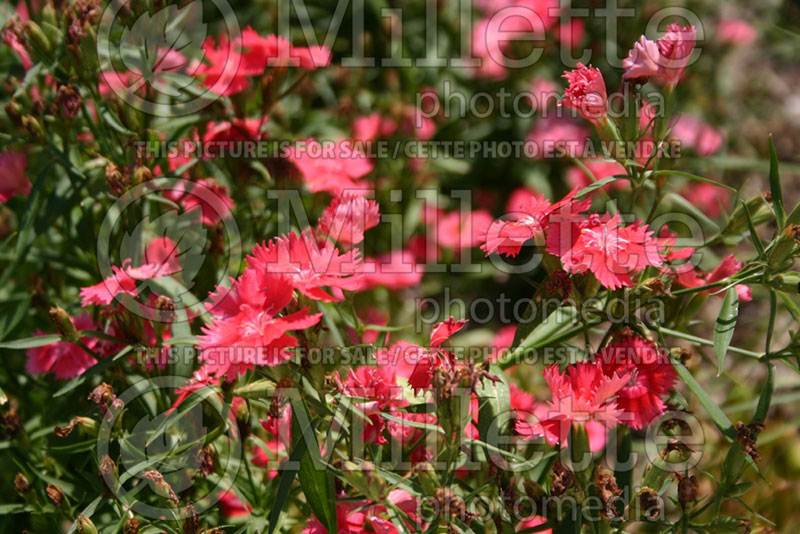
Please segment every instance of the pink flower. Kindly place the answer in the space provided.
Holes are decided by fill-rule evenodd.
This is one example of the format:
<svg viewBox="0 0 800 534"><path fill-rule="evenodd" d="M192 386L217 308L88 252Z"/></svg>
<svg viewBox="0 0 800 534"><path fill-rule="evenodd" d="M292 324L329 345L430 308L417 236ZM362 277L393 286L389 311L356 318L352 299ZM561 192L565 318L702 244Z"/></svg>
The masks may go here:
<svg viewBox="0 0 800 534"><path fill-rule="evenodd" d="M209 36L203 44L206 62L196 67L195 74L203 78L203 84L215 93L226 96L240 93L251 86L250 78L262 75L267 66L283 66L296 65L300 62L296 56L292 57L293 47L285 37L272 35L261 37L249 25L230 43L225 36L220 38L219 45L215 46L213 38Z"/></svg>
<svg viewBox="0 0 800 534"><path fill-rule="evenodd" d="M399 530L392 517L388 513L387 505L382 503L373 503L369 501L357 501L350 499L343 499L336 502L338 534L365 534L369 533L382 534L397 534L408 531L412 525L407 524L405 529ZM418 505L416 499L404 490L400 489L392 489L386 497L388 502L403 512L412 522L416 520ZM302 531L303 534L328 534L328 530L313 516Z"/></svg>
<svg viewBox="0 0 800 534"><path fill-rule="evenodd" d="M363 242L365 231L376 226L380 223L379 205L375 201L350 192L345 192L333 199L318 222L319 230L342 245L353 245Z"/></svg>
<svg viewBox="0 0 800 534"><path fill-rule="evenodd" d="M224 517L228 518L248 516L250 512L251 507L242 503L241 499L232 491L225 491L219 495L219 500L220 514Z"/></svg>
<svg viewBox="0 0 800 534"><path fill-rule="evenodd" d="M17 35L16 31L11 26L13 22L2 29L2 40L7 45L16 53L19 58L24 70L27 71L32 67L33 63L30 57L30 54ZM21 27L20 21L16 21L16 26ZM27 20L23 18L22 20Z"/></svg>
<svg viewBox="0 0 800 534"><path fill-rule="evenodd" d="M729 195L724 192L717 186L709 183L692 181L688 183L680 190L680 194L709 217L716 218L722 215L723 211L729 209Z"/></svg>
<svg viewBox="0 0 800 534"><path fill-rule="evenodd" d="M717 267L708 273L698 272L691 263L687 262L670 268L677 282L682 286L689 288L702 286L715 283L729 278L742 270L743 264L737 260L733 253L722 260ZM745 302L752 300L752 289L742 284L736 284L736 288L739 300ZM694 249L691 247L671 252L668 259L687 259L694 253ZM725 292L716 293L716 297L723 297ZM706 293L714 293L715 289L709 289Z"/></svg>
<svg viewBox="0 0 800 534"><path fill-rule="evenodd" d="M464 214L460 211L447 212L428 207L424 213L425 221L430 236L438 246L453 250L459 250L471 248L476 246L485 240L486 233L494 217L486 210L478 210Z"/></svg>
<svg viewBox="0 0 800 534"><path fill-rule="evenodd" d="M618 213L612 217L594 214L586 218L560 216L551 221L551 227L547 239L547 252L559 256L566 271L573 273L584 273L590 270L603 286L612 290L621 287L632 287L631 275L640 272L649 266L660 267L663 262L659 249L659 242L641 221L623 228Z"/></svg>
<svg viewBox="0 0 800 534"><path fill-rule="evenodd" d="M428 351L418 360L408 380L409 384L416 392L430 387L434 370L443 366L452 366L455 362L455 355L441 348L442 344L465 325L466 320L456 320L451 316L448 320L437 324L432 328Z"/></svg>
<svg viewBox="0 0 800 534"><path fill-rule="evenodd" d="M369 142L381 137L385 137L394 133L397 129L397 125L395 121L387 117L382 117L379 113L375 112L374 113L356 118L353 123L353 139L362 142Z"/></svg>
<svg viewBox="0 0 800 534"><path fill-rule="evenodd" d="M477 72L478 76L502 80L506 75L506 67L511 64L514 56L506 56L506 52L514 40L533 35L543 36L545 31L558 23L559 0L492 0L481 3L481 10L487 15L473 27L472 36L473 55L478 58L480 62Z"/></svg>
<svg viewBox="0 0 800 534"><path fill-rule="evenodd" d="M322 313L308 315L308 307L284 316L276 316L292 299L293 288L289 279L283 275L247 268L231 288L218 287L211 296L212 302L206 305L213 315L212 322L202 328L203 335L199 336L202 352L199 358L208 366L209 370L218 376L226 374L229 381L256 365L263 366L277 365L291 358L292 354L288 349L297 345L297 339L286 332L294 330L302 330L318 323Z"/></svg>
<svg viewBox="0 0 800 534"><path fill-rule="evenodd" d="M693 148L698 155L704 156L713 154L722 146L723 140L723 136L721 132L707 124L699 118L691 115L682 115L674 125L671 132L673 137L679 140L685 145Z"/></svg>
<svg viewBox="0 0 800 534"><path fill-rule="evenodd" d="M566 22L561 24L556 28L556 38L565 45L570 48L577 48L583 41L585 30L585 24L582 19L575 17Z"/></svg>
<svg viewBox="0 0 800 534"><path fill-rule="evenodd" d="M293 231L289 234L274 239L269 242L256 245L247 259L248 265L257 271L282 274L291 282L292 286L306 296L315 300L332 301L342 300L341 296L333 296L320 288L329 287L338 290L355 290L361 287L360 273L361 269L361 257L356 249L341 254L329 240L323 243L317 242L309 231L304 232L299 236Z"/></svg>
<svg viewBox="0 0 800 534"><path fill-rule="evenodd" d="M717 25L716 30L717 39L721 42L737 45L739 44L743 45L752 44L758 37L757 32L753 26L745 20L739 19L721 20Z"/></svg>
<svg viewBox="0 0 800 534"><path fill-rule="evenodd" d="M47 345L28 349L26 353L27 358L26 367L27 372L33 375L38 375L52 372L57 379L71 379L82 374L89 368L98 362L81 347L68 341L60 341ZM78 331L93 330L98 330L88 313L83 313L74 320L75 326ZM79 340L92 351L100 344L100 339L89 337L83 337ZM42 332L36 331L36 336L46 335Z"/></svg>
<svg viewBox="0 0 800 534"><path fill-rule="evenodd" d="M289 148L286 153L287 157L295 165L302 175L309 189L313 193L324 191L337 195L346 189L364 189L356 182L372 171L374 166L371 160L350 140L341 140L332 146L327 143L323 146L320 142L313 139L308 139L303 143Z"/></svg>
<svg viewBox="0 0 800 534"><path fill-rule="evenodd" d="M508 256L516 256L526 242L537 237L543 237L545 228L548 224L551 214L564 211L579 212L589 208L589 200L581 201L574 201L577 190L573 190L559 202L553 204L542 195L531 195L526 198L520 197L519 203L512 212L506 215L505 220L497 220L492 223L487 232L485 242L481 248L488 255L495 252Z"/></svg>
<svg viewBox="0 0 800 534"><path fill-rule="evenodd" d="M362 291L381 286L391 289L400 289L417 286L420 282L424 273L424 266L416 263L414 255L410 250L396 250L379 256L373 259L369 258L365 260L361 271L362 275L359 280L358 290Z"/></svg>
<svg viewBox="0 0 800 534"><path fill-rule="evenodd" d="M667 27L667 32L659 41L654 42L642 36L623 62L625 70L623 78L628 79L648 77L664 79L667 84L672 86L676 85L689 61L695 46L696 38L696 30L694 26L681 27L676 24L672 24Z"/></svg>
<svg viewBox="0 0 800 534"><path fill-rule="evenodd" d="M385 427L385 419L378 413L387 410L395 410L405 406L409 403L404 399L402 387L396 382L397 374L392 366L360 366L349 371L344 382L337 374L336 378L340 392L346 396L360 398L353 405L367 417L363 430L362 437L365 441L378 444L384 444L388 442L381 433Z"/></svg>
<svg viewBox="0 0 800 534"><path fill-rule="evenodd" d="M520 522L517 528L517 531L522 531L531 528L540 526L546 523L548 521L543 517L537 515L533 517ZM550 534L554 533L552 529L539 530L539 534Z"/></svg>
<svg viewBox="0 0 800 534"><path fill-rule="evenodd" d="M616 396L630 378L628 374L624 373L608 376L604 373L599 362L582 361L569 366L563 374L559 370L558 365L551 365L544 370L543 374L552 394L552 400L547 403L546 410L541 410L540 427L533 427L536 433L544 436L547 442L552 445L558 443L563 447L567 447L567 440L571 427L575 424L584 424L590 433L597 433L614 427L621 419L624 411L617 406Z"/></svg>
<svg viewBox="0 0 800 534"><path fill-rule="evenodd" d="M231 209L235 206L229 195L227 187L220 184L213 178L205 178L194 181L188 190L186 182L180 182L171 189L164 191L164 196L182 207L187 214L194 210L202 224L209 226L215 226L219 221L229 218Z"/></svg>
<svg viewBox="0 0 800 534"><path fill-rule="evenodd" d="M618 391L617 406L625 412L622 422L635 430L645 427L666 410L666 405L662 399L674 387L677 375L666 351L651 342L635 336L627 335L614 341L596 354L595 359L599 361L606 376L611 377L621 374L627 374L629 378L627 383Z"/></svg>
<svg viewBox="0 0 800 534"><path fill-rule="evenodd" d="M25 173L27 165L27 159L25 154L8 151L0 153L0 203L6 203L12 196L17 195L28 196L32 186Z"/></svg>
<svg viewBox="0 0 800 534"><path fill-rule="evenodd" d="M604 80L600 70L591 66L586 66L579 62L575 70L565 72L563 76L569 82L569 86L565 91L565 96L561 103L578 111L581 116L590 121L597 121L605 117L607 112L607 94Z"/></svg>
<svg viewBox="0 0 800 534"><path fill-rule="evenodd" d="M138 281L158 278L159 265L146 264L135 268L130 266L131 260L126 258L121 267L111 266L113 274L98 284L81 288L80 295L82 300L80 304L84 307L91 305L109 305L119 295L129 295L133 297L138 297Z"/></svg>
<svg viewBox="0 0 800 534"><path fill-rule="evenodd" d="M558 101L558 93L559 89L555 82L544 78L534 78L531 83L530 88L532 106L537 110L544 110L550 107L551 104Z"/></svg>
<svg viewBox="0 0 800 534"><path fill-rule="evenodd" d="M203 136L203 143L207 145L215 144L232 146L236 142L257 140L261 138L260 129L267 119L255 118L248 118L246 119L237 119L233 121L208 122L206 126L206 130Z"/></svg>
<svg viewBox="0 0 800 534"><path fill-rule="evenodd" d="M532 150L536 150L535 157L543 159L549 159L557 157L562 153L570 157L584 158L583 154L590 136L589 130L569 117L561 117L551 114L548 116L537 120L533 128L528 134L527 141L533 146Z"/></svg>
<svg viewBox="0 0 800 534"><path fill-rule="evenodd" d="M595 179L599 181L612 176L627 176L627 171L622 165L615 161L601 160L586 160L583 163L593 175ZM575 188L582 189L592 184L592 180L580 166L572 166L567 170L566 177L567 184L571 187ZM604 189L625 189L629 183L627 180L619 180L604 186Z"/></svg>

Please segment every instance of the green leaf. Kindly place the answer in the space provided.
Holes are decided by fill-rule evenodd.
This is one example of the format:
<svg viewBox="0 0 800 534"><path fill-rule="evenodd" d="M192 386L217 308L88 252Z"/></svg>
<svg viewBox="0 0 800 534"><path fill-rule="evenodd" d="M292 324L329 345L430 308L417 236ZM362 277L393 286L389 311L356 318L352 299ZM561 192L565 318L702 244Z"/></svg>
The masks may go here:
<svg viewBox="0 0 800 534"><path fill-rule="evenodd" d="M722 305L716 323L714 331L714 350L717 357L718 365L718 371L717 376L721 375L723 370L725 357L735 330L736 324L738 317L738 295L735 287L731 287L727 292L723 300Z"/></svg>
<svg viewBox="0 0 800 534"><path fill-rule="evenodd" d="M732 192L737 192L736 188L723 184L714 180L685 172L673 170L660 170L651 172L645 173L648 177L652 176L667 175L674 175L709 184L728 190Z"/></svg>
<svg viewBox="0 0 800 534"><path fill-rule="evenodd" d="M306 404L299 398L291 399L292 413L292 434L295 447L302 441L305 454L301 457L298 478L302 490L309 505L317 518L326 528L330 532L337 532L336 497L333 475L322 460L314 428Z"/></svg>
<svg viewBox="0 0 800 534"><path fill-rule="evenodd" d="M786 216L784 208L782 190L780 182L780 178L778 161L772 135L769 138L770 162L769 177L772 200L773 207L777 221L779 230L784 229Z"/></svg>
<svg viewBox="0 0 800 534"><path fill-rule="evenodd" d="M671 358L673 364L679 376L696 397L712 419L715 424L730 442L736 438L736 433L731 422L720 408L716 401L713 400L696 380L689 370L679 361L675 358Z"/></svg>
<svg viewBox="0 0 800 534"><path fill-rule="evenodd" d="M751 423L763 424L766 419L767 414L771 404L775 386L775 367L771 362L768 366L768 374L762 389L755 412L751 421Z"/></svg>
<svg viewBox="0 0 800 534"><path fill-rule="evenodd" d="M479 405L478 425L479 435L484 442L488 441L487 437L490 427L494 429L495 435L504 429L511 416L510 405L510 392L502 371L497 365L492 365L489 370L490 374L497 378L496 380L484 378L476 391Z"/></svg>
<svg viewBox="0 0 800 534"><path fill-rule="evenodd" d="M0 348L5 349L23 349L34 348L52 344L62 341L61 336L56 334L48 334L50 335L36 336L3 343L0 343Z"/></svg>

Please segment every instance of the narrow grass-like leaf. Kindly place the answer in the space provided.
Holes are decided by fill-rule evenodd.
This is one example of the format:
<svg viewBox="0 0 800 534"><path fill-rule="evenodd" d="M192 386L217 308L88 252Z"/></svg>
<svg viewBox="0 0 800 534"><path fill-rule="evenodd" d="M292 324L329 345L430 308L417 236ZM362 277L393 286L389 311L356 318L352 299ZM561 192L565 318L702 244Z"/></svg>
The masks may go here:
<svg viewBox="0 0 800 534"><path fill-rule="evenodd" d="M770 135L769 140L770 161L769 176L770 188L773 207L777 221L779 230L784 228L786 216L783 201L782 189L780 181L779 165L772 135Z"/></svg>
<svg viewBox="0 0 800 534"><path fill-rule="evenodd" d="M721 375L724 367L724 362L732 337L734 333L738 316L738 295L735 287L731 287L727 292L723 300L722 305L716 323L714 331L714 350L717 357L718 365L718 369L717 376Z"/></svg>
<svg viewBox="0 0 800 534"><path fill-rule="evenodd" d="M51 335L36 336L3 343L0 343L0 348L5 349L24 349L40 347L61 341L61 337L56 334L49 334Z"/></svg>
<svg viewBox="0 0 800 534"><path fill-rule="evenodd" d="M689 370L677 359L671 358L673 364L679 376L696 397L722 433L729 441L733 441L736 437L736 433L732 423L720 408L716 401L714 401L696 380Z"/></svg>

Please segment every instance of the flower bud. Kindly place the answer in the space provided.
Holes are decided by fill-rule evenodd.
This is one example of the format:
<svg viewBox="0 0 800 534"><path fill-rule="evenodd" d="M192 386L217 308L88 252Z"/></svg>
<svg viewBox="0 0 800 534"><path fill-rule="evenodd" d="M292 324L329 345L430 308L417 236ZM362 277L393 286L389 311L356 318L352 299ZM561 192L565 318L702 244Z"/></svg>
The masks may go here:
<svg viewBox="0 0 800 534"><path fill-rule="evenodd" d="M678 500L683 505L697 500L699 485L695 475L689 476L680 476L678 486Z"/></svg>
<svg viewBox="0 0 800 534"><path fill-rule="evenodd" d="M17 492L24 494L29 492L31 488L28 479L21 473L17 473L14 479L14 486Z"/></svg>
<svg viewBox="0 0 800 534"><path fill-rule="evenodd" d="M119 197L126 191L129 181L128 177L120 171L119 167L113 163L109 161L105 169L105 173L106 181L109 187L109 191L112 196Z"/></svg>
<svg viewBox="0 0 800 534"><path fill-rule="evenodd" d="M152 180L153 176L152 171L148 167L144 166L139 166L134 170L133 175L132 184L135 186Z"/></svg>
<svg viewBox="0 0 800 534"><path fill-rule="evenodd" d="M38 54L49 57L52 52L52 45L40 26L33 21L28 20L23 23L23 28L24 34L29 42L30 42Z"/></svg>
<svg viewBox="0 0 800 534"><path fill-rule="evenodd" d="M441 487L441 484L431 464L427 462L422 462L415 465L414 469L417 474L425 495L429 496L434 494L437 488Z"/></svg>
<svg viewBox="0 0 800 534"><path fill-rule="evenodd" d="M31 115L26 115L21 118L21 125L26 131L33 139L38 140L44 139L45 135L45 132L39 120Z"/></svg>
<svg viewBox="0 0 800 534"><path fill-rule="evenodd" d="M95 525L88 517L84 515L80 515L76 521L76 532L79 534L97 534L97 530Z"/></svg>
<svg viewBox="0 0 800 534"><path fill-rule="evenodd" d="M16 100L12 99L4 105L4 109L11 122L18 126L19 126L23 123L21 121L23 109L21 105Z"/></svg>
<svg viewBox="0 0 800 534"><path fill-rule="evenodd" d="M165 481L162 474L154 470L152 470L143 472L141 476L152 483L155 493L173 503L178 505L179 499L169 483Z"/></svg>
<svg viewBox="0 0 800 534"><path fill-rule="evenodd" d="M140 526L140 521L134 517L127 520L124 526L123 534L138 534Z"/></svg>
<svg viewBox="0 0 800 534"><path fill-rule="evenodd" d="M56 105L60 108L60 112L63 117L69 120L73 119L79 113L82 101L82 100L77 90L71 85L62 85L59 86L55 101Z"/></svg>
<svg viewBox="0 0 800 534"><path fill-rule="evenodd" d="M62 489L58 486L52 483L47 485L46 490L47 496L54 505L59 508L63 502L65 496Z"/></svg>
<svg viewBox="0 0 800 534"><path fill-rule="evenodd" d="M798 237L800 237L800 226L794 225L788 225L783 229L770 251L768 258L768 265L773 269L777 269L781 267L790 260L797 247L798 241Z"/></svg>
<svg viewBox="0 0 800 534"><path fill-rule="evenodd" d="M66 340L74 342L78 341L80 337L78 332L72 319L66 311L59 306L55 306L50 309L48 313L51 320L58 329L62 337Z"/></svg>
<svg viewBox="0 0 800 534"><path fill-rule="evenodd" d="M792 294L800 294L800 273L794 272L790 272L779 275L772 280L771 285L780 290Z"/></svg>

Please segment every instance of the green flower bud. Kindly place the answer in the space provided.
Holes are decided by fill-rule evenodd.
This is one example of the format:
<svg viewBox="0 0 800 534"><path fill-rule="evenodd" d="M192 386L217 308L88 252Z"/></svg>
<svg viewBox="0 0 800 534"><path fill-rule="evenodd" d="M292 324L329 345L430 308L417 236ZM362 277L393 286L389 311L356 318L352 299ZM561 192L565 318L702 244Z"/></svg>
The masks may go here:
<svg viewBox="0 0 800 534"><path fill-rule="evenodd" d="M48 312L51 320L55 325L64 339L73 342L77 342L80 337L78 332L72 319L66 311L59 306L53 306Z"/></svg>
<svg viewBox="0 0 800 534"><path fill-rule="evenodd" d="M97 534L97 530L93 522L89 518L84 515L80 515L76 521L76 532L79 534Z"/></svg>

